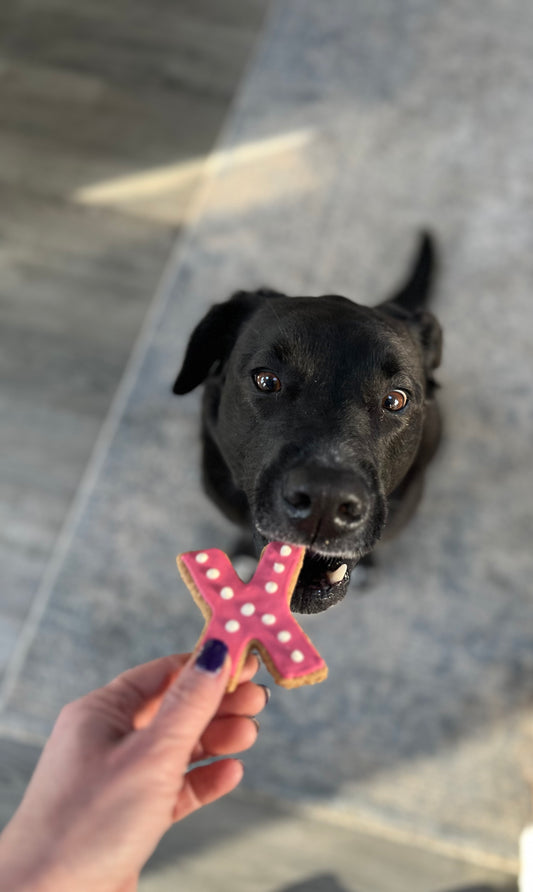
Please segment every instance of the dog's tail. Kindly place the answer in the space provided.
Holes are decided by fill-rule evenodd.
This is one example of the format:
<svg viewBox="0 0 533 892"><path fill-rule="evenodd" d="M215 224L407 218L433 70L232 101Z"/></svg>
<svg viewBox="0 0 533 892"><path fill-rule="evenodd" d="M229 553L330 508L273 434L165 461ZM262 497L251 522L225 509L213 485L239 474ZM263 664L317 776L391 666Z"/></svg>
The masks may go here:
<svg viewBox="0 0 533 892"><path fill-rule="evenodd" d="M426 306L432 289L437 263L437 252L434 238L429 231L422 231L417 252L406 280L391 300L409 312L413 312Z"/></svg>

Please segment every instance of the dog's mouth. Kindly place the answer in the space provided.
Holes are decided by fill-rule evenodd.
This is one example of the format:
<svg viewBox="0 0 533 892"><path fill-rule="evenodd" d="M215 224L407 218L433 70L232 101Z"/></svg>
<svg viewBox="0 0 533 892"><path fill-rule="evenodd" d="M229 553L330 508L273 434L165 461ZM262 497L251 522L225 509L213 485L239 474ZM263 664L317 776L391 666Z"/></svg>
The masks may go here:
<svg viewBox="0 0 533 892"><path fill-rule="evenodd" d="M325 556L308 549L291 599L291 610L297 613L310 614L322 612L340 601L345 597L349 585L351 572L357 563L357 559L349 558Z"/></svg>
<svg viewBox="0 0 533 892"><path fill-rule="evenodd" d="M290 606L292 612L304 614L313 614L322 612L341 601L346 595L350 581L351 573L363 555L363 551L352 556L328 555L321 553L310 547L306 547L304 559L292 597ZM254 538L258 554L272 539L260 534L256 529ZM300 544L287 539L289 544Z"/></svg>

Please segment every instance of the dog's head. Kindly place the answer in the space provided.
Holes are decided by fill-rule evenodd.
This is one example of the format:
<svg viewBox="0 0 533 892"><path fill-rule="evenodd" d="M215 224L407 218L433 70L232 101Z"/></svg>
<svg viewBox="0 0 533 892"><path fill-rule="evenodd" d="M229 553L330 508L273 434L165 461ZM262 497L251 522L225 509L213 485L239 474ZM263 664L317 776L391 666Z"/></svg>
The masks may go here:
<svg viewBox="0 0 533 892"><path fill-rule="evenodd" d="M426 401L432 386L432 373L440 358L440 329L432 314L390 300L374 309L359 305L341 296L291 297L266 291L237 294L225 303L212 308L193 333L173 392L183 394L205 382L204 436L217 466L215 474L228 497L245 506L258 545L274 540L306 545L307 553L291 606L298 612L319 612L340 600L346 592L352 567L377 544L387 519L387 497L399 486L414 462L422 437Z"/></svg>

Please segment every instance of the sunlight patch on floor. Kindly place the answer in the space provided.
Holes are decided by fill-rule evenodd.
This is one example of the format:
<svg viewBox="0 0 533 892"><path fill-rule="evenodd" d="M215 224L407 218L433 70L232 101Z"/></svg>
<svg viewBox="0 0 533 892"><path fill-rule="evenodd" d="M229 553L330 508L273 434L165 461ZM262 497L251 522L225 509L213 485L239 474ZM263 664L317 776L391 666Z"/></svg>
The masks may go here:
<svg viewBox="0 0 533 892"><path fill-rule="evenodd" d="M223 206L232 210L281 196L288 188L306 188L310 185L308 176L301 177L295 176L295 160L300 157L300 151L310 143L313 137L312 130L299 130L284 135L247 143L234 148L217 150L206 158L200 157L131 174L80 187L71 196L75 202L87 206L112 207L123 212L167 222L181 223L188 214L187 208L194 192L204 177L222 176L227 182L216 202L218 210ZM270 171L267 177L265 160Z"/></svg>

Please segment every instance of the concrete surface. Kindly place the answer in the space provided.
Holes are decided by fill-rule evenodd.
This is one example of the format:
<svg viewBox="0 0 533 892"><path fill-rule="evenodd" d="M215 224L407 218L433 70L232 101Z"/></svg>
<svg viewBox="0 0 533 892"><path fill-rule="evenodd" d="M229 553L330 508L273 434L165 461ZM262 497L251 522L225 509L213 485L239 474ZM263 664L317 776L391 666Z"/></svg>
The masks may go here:
<svg viewBox="0 0 533 892"><path fill-rule="evenodd" d="M533 117L528 113L533 74L530 57L533 12L520 0L461 3L380 0L372 4L298 0L278 3L229 122L193 224L170 263L74 507L5 677L2 727L7 734L42 738L61 704L135 662L193 645L202 619L175 575L174 554L201 546L230 547L234 534L200 494L197 463L198 393L179 401L168 394L188 333L205 309L235 288L267 284L293 293L339 292L371 304L388 292L402 273L419 227L431 225L439 240L442 265L435 307L446 332L445 361L440 375L447 439L432 472L421 512L402 539L384 549L368 597L357 597L304 624L331 667L328 681L316 688L291 692L276 691L256 749L246 757L245 789L321 811L337 823L353 820L497 866L515 867L518 832L530 815L530 799L520 756L528 753L533 672L531 459L532 371L530 286L533 270L531 201Z"/></svg>

